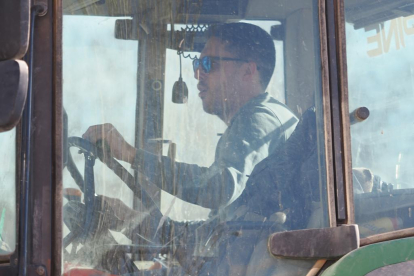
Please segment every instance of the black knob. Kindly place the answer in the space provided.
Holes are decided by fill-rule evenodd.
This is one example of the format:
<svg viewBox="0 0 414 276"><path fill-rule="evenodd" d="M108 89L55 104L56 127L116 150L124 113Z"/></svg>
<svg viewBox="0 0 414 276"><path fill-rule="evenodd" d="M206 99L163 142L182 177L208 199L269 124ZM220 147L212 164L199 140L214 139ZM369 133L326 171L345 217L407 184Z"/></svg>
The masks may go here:
<svg viewBox="0 0 414 276"><path fill-rule="evenodd" d="M350 115L350 123L351 125L364 121L369 117L370 113L369 109L366 107L360 107L351 112Z"/></svg>

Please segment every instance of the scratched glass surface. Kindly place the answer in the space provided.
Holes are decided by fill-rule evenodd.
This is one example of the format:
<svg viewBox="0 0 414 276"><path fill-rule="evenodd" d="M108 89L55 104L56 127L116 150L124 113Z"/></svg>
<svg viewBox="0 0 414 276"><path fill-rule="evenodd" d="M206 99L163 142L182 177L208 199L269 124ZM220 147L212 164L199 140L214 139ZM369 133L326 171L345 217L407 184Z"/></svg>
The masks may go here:
<svg viewBox="0 0 414 276"><path fill-rule="evenodd" d="M355 8L353 1L345 1L347 13L346 18L347 53L349 88L349 108L350 112L365 106L369 111L369 116L365 121L359 122L355 117L351 118L351 132L354 192L355 196L355 210L357 223L360 224L360 232L362 237L393 231L414 226L414 221L412 216L414 179L414 172L411 165L414 160L414 153L412 149L412 143L414 136L413 116L414 90L414 38L414 14L407 12L405 17L398 16L399 9L390 10L390 15L393 19L381 20L380 14L376 22L364 22L361 15L369 11L362 8Z"/></svg>
<svg viewBox="0 0 414 276"><path fill-rule="evenodd" d="M15 166L16 162L15 151L16 151L15 144L15 129L6 132L0 133L0 158L1 162L0 171L0 185L1 189L0 198L0 255L7 255L14 252L16 243L16 179L15 181L16 170Z"/></svg>
<svg viewBox="0 0 414 276"><path fill-rule="evenodd" d="M241 1L207 1L203 4L194 1L187 7L185 1L131 1L63 0L63 104L67 115L64 119L67 138L65 149L63 225L64 229L63 268L64 273L80 268L120 275L275 275L306 275L315 261L276 259L268 253L267 241L270 233L297 229L329 227L326 188L325 152L318 9L317 2L303 1L295 3L265 0L258 4L252 1L245 6ZM206 34L218 23L242 22L249 31L236 35L249 40L245 52L222 37L217 41ZM199 67L194 71L193 61L201 58ZM274 61L269 50L274 47L276 52ZM208 105L209 94L213 100L216 105ZM262 83L266 71L268 76L267 84ZM260 61L253 53L262 53ZM188 91L181 90L184 81Z"/></svg>

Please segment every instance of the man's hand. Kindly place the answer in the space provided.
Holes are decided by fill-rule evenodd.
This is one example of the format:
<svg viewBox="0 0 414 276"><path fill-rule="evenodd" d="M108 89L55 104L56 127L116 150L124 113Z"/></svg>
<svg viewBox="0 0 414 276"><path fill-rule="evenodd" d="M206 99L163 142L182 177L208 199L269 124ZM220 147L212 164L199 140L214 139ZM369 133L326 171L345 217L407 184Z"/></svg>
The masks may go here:
<svg viewBox="0 0 414 276"><path fill-rule="evenodd" d="M125 141L123 137L116 129L112 124L106 123L106 124L91 126L81 137L95 144L101 141L105 142L107 146L109 146L112 156L119 160L125 161L132 164L136 153L136 149Z"/></svg>

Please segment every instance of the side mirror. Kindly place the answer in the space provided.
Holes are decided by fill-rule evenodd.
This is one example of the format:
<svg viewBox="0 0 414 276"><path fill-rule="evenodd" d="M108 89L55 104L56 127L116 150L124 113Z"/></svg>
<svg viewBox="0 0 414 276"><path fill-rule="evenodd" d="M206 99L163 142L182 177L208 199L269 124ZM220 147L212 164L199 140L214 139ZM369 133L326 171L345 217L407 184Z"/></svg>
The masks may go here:
<svg viewBox="0 0 414 276"><path fill-rule="evenodd" d="M28 69L27 64L23 61L15 60L22 58L26 53L28 48L29 42L30 6L30 0L14 0L10 1L0 1L0 132L9 130L15 126L19 121L25 105L28 85Z"/></svg>
<svg viewBox="0 0 414 276"><path fill-rule="evenodd" d="M26 53L28 48L29 40L30 5L31 0L13 0L11 1L0 1L0 60L21 59Z"/></svg>
<svg viewBox="0 0 414 276"><path fill-rule="evenodd" d="M24 61L16 60L9 60L0 62L0 132L3 132L12 129L19 121L22 115L25 104L28 85L28 69L27 65Z"/></svg>

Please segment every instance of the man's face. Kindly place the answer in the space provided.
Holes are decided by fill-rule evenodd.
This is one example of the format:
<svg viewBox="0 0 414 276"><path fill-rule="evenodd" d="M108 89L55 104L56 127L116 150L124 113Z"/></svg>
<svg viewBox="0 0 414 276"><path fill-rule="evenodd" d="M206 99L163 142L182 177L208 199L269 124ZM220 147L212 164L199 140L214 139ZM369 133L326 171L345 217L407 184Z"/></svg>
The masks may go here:
<svg viewBox="0 0 414 276"><path fill-rule="evenodd" d="M242 63L236 61L222 60L217 60L212 60L211 72L205 73L201 66L195 71L195 78L199 80L197 87L200 92L199 96L202 100L204 111L210 114L222 115L230 108L237 99L238 90L242 84L242 76L241 71ZM226 44L220 39L212 36L207 42L200 56L200 59L206 56L225 58L238 58L235 54L226 50Z"/></svg>

